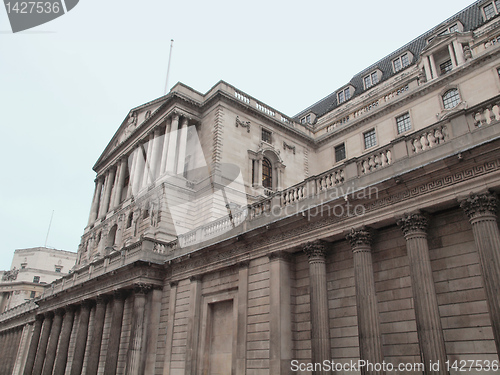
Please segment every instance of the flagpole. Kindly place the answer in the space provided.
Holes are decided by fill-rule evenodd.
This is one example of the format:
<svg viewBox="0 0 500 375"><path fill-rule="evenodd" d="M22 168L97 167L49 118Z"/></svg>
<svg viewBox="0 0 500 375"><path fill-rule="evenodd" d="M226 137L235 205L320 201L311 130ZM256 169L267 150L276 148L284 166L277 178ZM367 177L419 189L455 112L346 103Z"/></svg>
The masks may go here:
<svg viewBox="0 0 500 375"><path fill-rule="evenodd" d="M173 44L174 40L172 38L171 40L170 51L169 56L167 72L165 87L164 94L165 95L167 94L168 86L169 75L171 59L172 54Z"/></svg>

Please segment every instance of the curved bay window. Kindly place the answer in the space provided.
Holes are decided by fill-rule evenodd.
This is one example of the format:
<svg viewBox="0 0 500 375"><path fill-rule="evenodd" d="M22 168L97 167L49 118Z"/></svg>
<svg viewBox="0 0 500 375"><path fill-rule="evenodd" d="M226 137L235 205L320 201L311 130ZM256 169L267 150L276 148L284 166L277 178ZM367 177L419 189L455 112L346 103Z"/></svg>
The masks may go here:
<svg viewBox="0 0 500 375"><path fill-rule="evenodd" d="M262 186L268 189L272 189L272 165L270 161L266 158L264 157L262 161Z"/></svg>

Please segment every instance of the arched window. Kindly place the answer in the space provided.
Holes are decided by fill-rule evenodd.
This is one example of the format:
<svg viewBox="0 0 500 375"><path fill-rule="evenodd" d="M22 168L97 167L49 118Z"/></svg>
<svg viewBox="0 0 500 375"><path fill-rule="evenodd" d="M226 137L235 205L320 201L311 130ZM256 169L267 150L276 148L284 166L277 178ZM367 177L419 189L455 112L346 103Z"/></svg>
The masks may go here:
<svg viewBox="0 0 500 375"><path fill-rule="evenodd" d="M459 93L457 89L451 89L447 91L446 91L442 97L443 101L444 108L446 109L450 109L455 107L459 104L460 100L460 98Z"/></svg>
<svg viewBox="0 0 500 375"><path fill-rule="evenodd" d="M262 186L268 189L272 189L272 165L270 161L266 158L264 157L262 161Z"/></svg>

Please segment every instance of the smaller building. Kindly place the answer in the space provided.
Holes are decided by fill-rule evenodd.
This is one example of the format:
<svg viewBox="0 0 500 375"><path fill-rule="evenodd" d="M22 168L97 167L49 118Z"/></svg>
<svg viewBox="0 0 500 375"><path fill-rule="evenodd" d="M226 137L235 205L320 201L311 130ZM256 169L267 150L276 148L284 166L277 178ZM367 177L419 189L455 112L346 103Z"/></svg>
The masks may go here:
<svg viewBox="0 0 500 375"><path fill-rule="evenodd" d="M68 274L71 269L75 265L77 254L72 252L42 247L35 247L37 248L22 249L15 250L10 271L0 271L0 313L19 305L42 294L46 285L59 278Z"/></svg>

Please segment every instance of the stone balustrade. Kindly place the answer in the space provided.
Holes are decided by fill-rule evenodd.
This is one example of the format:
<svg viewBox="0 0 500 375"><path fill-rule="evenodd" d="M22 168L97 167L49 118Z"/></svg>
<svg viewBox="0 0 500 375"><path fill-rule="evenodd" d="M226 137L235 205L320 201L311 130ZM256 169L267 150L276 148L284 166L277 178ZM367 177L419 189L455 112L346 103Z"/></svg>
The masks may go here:
<svg viewBox="0 0 500 375"><path fill-rule="evenodd" d="M301 183L283 191L281 194L281 205L282 207L303 199L308 195L306 191L306 185L305 183Z"/></svg>
<svg viewBox="0 0 500 375"><path fill-rule="evenodd" d="M345 173L344 169L340 168L335 168L324 173L315 178L317 190L318 194L330 188L344 183L345 179Z"/></svg>
<svg viewBox="0 0 500 375"><path fill-rule="evenodd" d="M500 120L500 102L491 103L480 107L475 110L473 115L474 121L474 126L477 127L485 126Z"/></svg>
<svg viewBox="0 0 500 375"><path fill-rule="evenodd" d="M38 308L38 305L33 301L35 300L30 300L24 303L23 303L3 312L0 316L0 322L7 320L13 317L18 316L22 314L30 312Z"/></svg>
<svg viewBox="0 0 500 375"><path fill-rule="evenodd" d="M359 175L364 175L375 171L376 170L386 167L393 163L392 151L393 152L391 147L387 148L380 149L368 156L360 160L358 164Z"/></svg>
<svg viewBox="0 0 500 375"><path fill-rule="evenodd" d="M411 136L407 140L409 148L414 153L419 153L444 143L449 140L450 136L446 125L438 125L424 131Z"/></svg>

